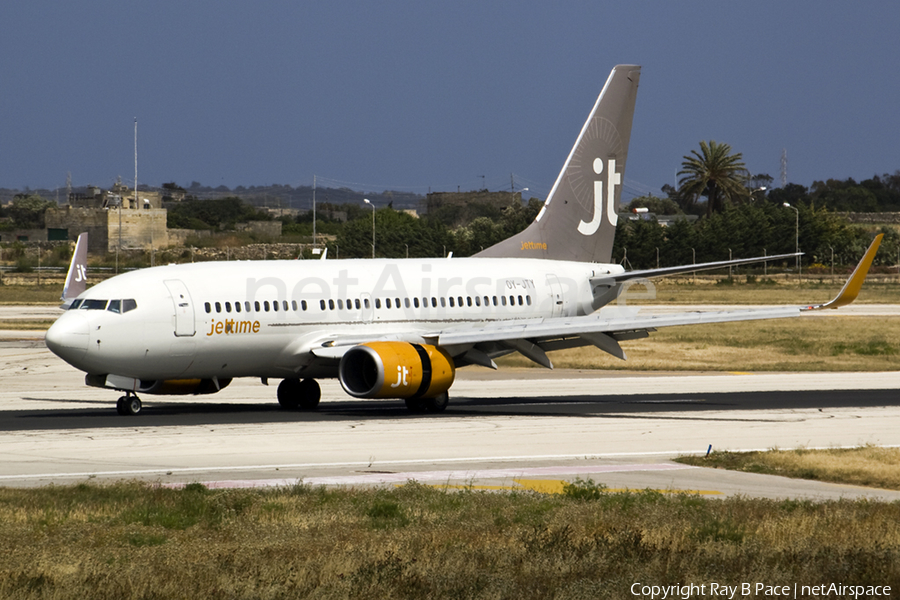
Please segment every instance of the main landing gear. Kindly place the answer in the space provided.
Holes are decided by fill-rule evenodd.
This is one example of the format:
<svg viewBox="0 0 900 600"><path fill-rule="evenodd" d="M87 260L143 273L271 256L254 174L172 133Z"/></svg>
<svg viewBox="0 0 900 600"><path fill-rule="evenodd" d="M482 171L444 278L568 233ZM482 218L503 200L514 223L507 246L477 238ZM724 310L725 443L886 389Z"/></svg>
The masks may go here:
<svg viewBox="0 0 900 600"><path fill-rule="evenodd" d="M285 379L278 385L277 394L278 401L282 408L288 410L312 410L318 407L321 395L320 385L313 379Z"/></svg>
<svg viewBox="0 0 900 600"><path fill-rule="evenodd" d="M142 410L142 404L140 399L136 395L131 392L126 392L126 395L119 398L116 406L118 414L124 416L137 415Z"/></svg>
<svg viewBox="0 0 900 600"><path fill-rule="evenodd" d="M443 412L446 408L449 402L449 394L445 392L433 398L418 398L414 399L410 398L405 400L406 406L410 412L419 413L429 412L436 413Z"/></svg>

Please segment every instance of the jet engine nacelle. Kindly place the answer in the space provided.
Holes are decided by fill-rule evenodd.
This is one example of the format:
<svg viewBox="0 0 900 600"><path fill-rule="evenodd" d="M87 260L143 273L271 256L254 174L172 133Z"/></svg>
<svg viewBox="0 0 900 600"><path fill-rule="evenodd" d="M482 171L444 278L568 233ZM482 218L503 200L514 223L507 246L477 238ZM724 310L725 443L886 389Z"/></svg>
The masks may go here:
<svg viewBox="0 0 900 600"><path fill-rule="evenodd" d="M343 355L339 368L339 379L344 390L350 395L360 398L433 398L447 391L455 379L455 368L452 358L442 349L434 346L399 342L372 342L352 347Z"/></svg>

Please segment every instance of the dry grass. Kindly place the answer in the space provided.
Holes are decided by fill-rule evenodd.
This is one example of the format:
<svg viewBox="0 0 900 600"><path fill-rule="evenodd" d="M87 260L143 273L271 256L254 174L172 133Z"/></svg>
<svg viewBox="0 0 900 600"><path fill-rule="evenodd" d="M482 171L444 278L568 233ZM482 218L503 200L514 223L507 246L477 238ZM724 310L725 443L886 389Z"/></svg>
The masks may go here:
<svg viewBox="0 0 900 600"><path fill-rule="evenodd" d="M765 452L714 452L708 457L680 457L678 461L688 464L757 473L764 473L796 478L817 480L888 489L900 490L900 449L865 446L861 448L813 450L807 449L785 450L776 449Z"/></svg>
<svg viewBox="0 0 900 600"><path fill-rule="evenodd" d="M655 584L763 581L816 584L823 580L900 586L900 504L842 501L821 503L743 499L708 500L696 496L643 493L609 493L591 482L575 482L560 496L520 493L451 492L414 484L391 490L352 490L303 487L260 491L210 491L195 484L183 490L158 489L135 483L0 491L0 597L29 599L216 598L628 598L633 582Z"/></svg>
<svg viewBox="0 0 900 600"><path fill-rule="evenodd" d="M684 326L666 328L651 334L649 338L621 343L628 356L628 361L621 361L591 346L550 353L554 366L560 368L638 370L785 371L880 371L897 370L900 365L900 320L877 317L834 317L830 316L779 320ZM515 354L498 360L499 365L509 367L538 367L529 360Z"/></svg>
<svg viewBox="0 0 900 600"><path fill-rule="evenodd" d="M0 304L12 304L16 305L25 304L36 304L59 305L63 287L62 283L57 284L31 285L0 285Z"/></svg>
<svg viewBox="0 0 900 600"><path fill-rule="evenodd" d="M15 319L11 320L0 320L0 330L15 331L27 330L42 331L46 331L53 324L55 320L36 320Z"/></svg>

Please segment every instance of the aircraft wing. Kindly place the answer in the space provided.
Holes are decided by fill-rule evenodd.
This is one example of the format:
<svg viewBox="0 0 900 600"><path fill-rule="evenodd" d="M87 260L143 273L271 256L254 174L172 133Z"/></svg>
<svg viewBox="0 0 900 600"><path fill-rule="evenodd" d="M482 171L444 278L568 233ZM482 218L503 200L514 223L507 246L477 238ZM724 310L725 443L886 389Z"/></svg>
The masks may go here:
<svg viewBox="0 0 900 600"><path fill-rule="evenodd" d="M771 307L756 309L721 311L692 311L680 313L652 315L640 315L638 307L612 307L589 315L454 325L438 331L424 332L412 332L391 336L385 339L442 346L471 363L497 368L489 356L515 350L545 367L553 368L545 351L591 344L621 359L626 359L625 353L619 345L620 341L647 337L649 333L663 327L797 317L804 312L844 306L856 299L884 234L878 234L838 295L827 303L816 305ZM316 356L322 358L338 359L353 345L377 340L360 336L341 336L325 340L309 350Z"/></svg>

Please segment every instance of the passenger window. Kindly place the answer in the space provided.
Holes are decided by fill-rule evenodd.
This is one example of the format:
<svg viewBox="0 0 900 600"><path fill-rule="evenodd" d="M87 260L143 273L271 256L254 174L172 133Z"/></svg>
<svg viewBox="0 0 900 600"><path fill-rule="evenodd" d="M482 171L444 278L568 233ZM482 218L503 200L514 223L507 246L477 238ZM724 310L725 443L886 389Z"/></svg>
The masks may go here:
<svg viewBox="0 0 900 600"><path fill-rule="evenodd" d="M250 311L251 313L251 305L249 301L245 301L244 303L245 311L249 313Z"/></svg>
<svg viewBox="0 0 900 600"><path fill-rule="evenodd" d="M227 313L231 313L231 303L229 302L225 302L225 310Z"/></svg>
<svg viewBox="0 0 900 600"><path fill-rule="evenodd" d="M107 308L108 311L116 313L121 313L121 300L111 300Z"/></svg>
<svg viewBox="0 0 900 600"><path fill-rule="evenodd" d="M435 308L437 307L437 299L434 297L432 297L431 300L432 307Z"/></svg>
<svg viewBox="0 0 900 600"><path fill-rule="evenodd" d="M337 301L337 305L338 309L343 309L343 301L342 299L338 299Z"/></svg>
<svg viewBox="0 0 900 600"><path fill-rule="evenodd" d="M397 309L401 308L401 303L400 298L395 298L395 306Z"/></svg>
<svg viewBox="0 0 900 600"><path fill-rule="evenodd" d="M136 300L132 299L123 299L122 302L122 313L126 313L137 308Z"/></svg>
<svg viewBox="0 0 900 600"><path fill-rule="evenodd" d="M241 303L239 302L235 302L234 305L235 311L239 313L241 312Z"/></svg>
<svg viewBox="0 0 900 600"><path fill-rule="evenodd" d="M265 312L269 312L270 308L269 302L268 301L264 301L263 304L264 310Z"/></svg>
<svg viewBox="0 0 900 600"><path fill-rule="evenodd" d="M467 306L470 307L472 306L472 297L467 297Z"/></svg>
<svg viewBox="0 0 900 600"><path fill-rule="evenodd" d="M488 307L490 304L489 297L485 296L483 298L483 303L485 307Z"/></svg>
<svg viewBox="0 0 900 600"><path fill-rule="evenodd" d="M496 306L498 305L498 298L495 296L492 297L493 303L493 305Z"/></svg>
<svg viewBox="0 0 900 600"><path fill-rule="evenodd" d="M255 309L256 312L260 312L260 302L258 301L254 301L254 305Z"/></svg>
<svg viewBox="0 0 900 600"><path fill-rule="evenodd" d="M375 301L375 307L376 309L380 309L381 307L381 302L379 298L376 298Z"/></svg>
<svg viewBox="0 0 900 600"><path fill-rule="evenodd" d="M404 299L405 308L409 309L410 307L410 301L408 297Z"/></svg>
<svg viewBox="0 0 900 600"><path fill-rule="evenodd" d="M304 300L302 300L301 303L301 307L303 311L306 311L307 309L307 302Z"/></svg>
<svg viewBox="0 0 900 600"><path fill-rule="evenodd" d="M277 312L279 309L279 302L277 301L273 301L272 304L273 311Z"/></svg>
<svg viewBox="0 0 900 600"><path fill-rule="evenodd" d="M455 307L455 302L453 297L450 297L449 299L449 303L450 307Z"/></svg>
<svg viewBox="0 0 900 600"><path fill-rule="evenodd" d="M335 308L335 304L333 299L329 299L328 301L328 305L330 310L334 310Z"/></svg>
<svg viewBox="0 0 900 600"><path fill-rule="evenodd" d="M390 298L388 298L385 300L385 304L386 308L390 309L392 307L392 303Z"/></svg>
<svg viewBox="0 0 900 600"><path fill-rule="evenodd" d="M221 313L222 309L220 302L215 302L215 307L216 313Z"/></svg>
<svg viewBox="0 0 900 600"><path fill-rule="evenodd" d="M446 305L445 299L443 296L440 300L441 306L442 308L447 306Z"/></svg>
<svg viewBox="0 0 900 600"><path fill-rule="evenodd" d="M523 305L523 298L520 294L518 297L518 305L521 306Z"/></svg>
<svg viewBox="0 0 900 600"><path fill-rule="evenodd" d="M360 300L358 299L356 299L354 300L355 304L355 308L358 310L362 309L361 308Z"/></svg>
<svg viewBox="0 0 900 600"><path fill-rule="evenodd" d="M364 305L366 309L369 309L370 307L370 302L368 298L365 298L364 301Z"/></svg>
<svg viewBox="0 0 900 600"><path fill-rule="evenodd" d="M413 300L414 307L417 308L420 306L418 297L415 297Z"/></svg>
<svg viewBox="0 0 900 600"><path fill-rule="evenodd" d="M206 314L207 313L211 313L211 306L209 302L205 302L204 305Z"/></svg>
<svg viewBox="0 0 900 600"><path fill-rule="evenodd" d="M320 301L320 308L323 312L326 308L326 303L324 299L323 299L321 300Z"/></svg>
<svg viewBox="0 0 900 600"><path fill-rule="evenodd" d="M531 306L532 302L530 295L529 295L525 297L526 302L528 306Z"/></svg>
<svg viewBox="0 0 900 600"><path fill-rule="evenodd" d="M481 306L481 301L480 297L476 296L475 299L475 305L477 306Z"/></svg>
<svg viewBox="0 0 900 600"><path fill-rule="evenodd" d="M283 300L282 303L282 307L285 312L289 310L288 306L288 302L285 300Z"/></svg>
<svg viewBox="0 0 900 600"><path fill-rule="evenodd" d="M506 297L505 296L501 296L500 298L502 307L507 305Z"/></svg>
<svg viewBox="0 0 900 600"><path fill-rule="evenodd" d="M296 312L298 311L298 304L296 300L292 300L291 305L293 311Z"/></svg>
<svg viewBox="0 0 900 600"><path fill-rule="evenodd" d="M457 297L458 306L461 307L463 307L463 300L461 296L459 297Z"/></svg>

